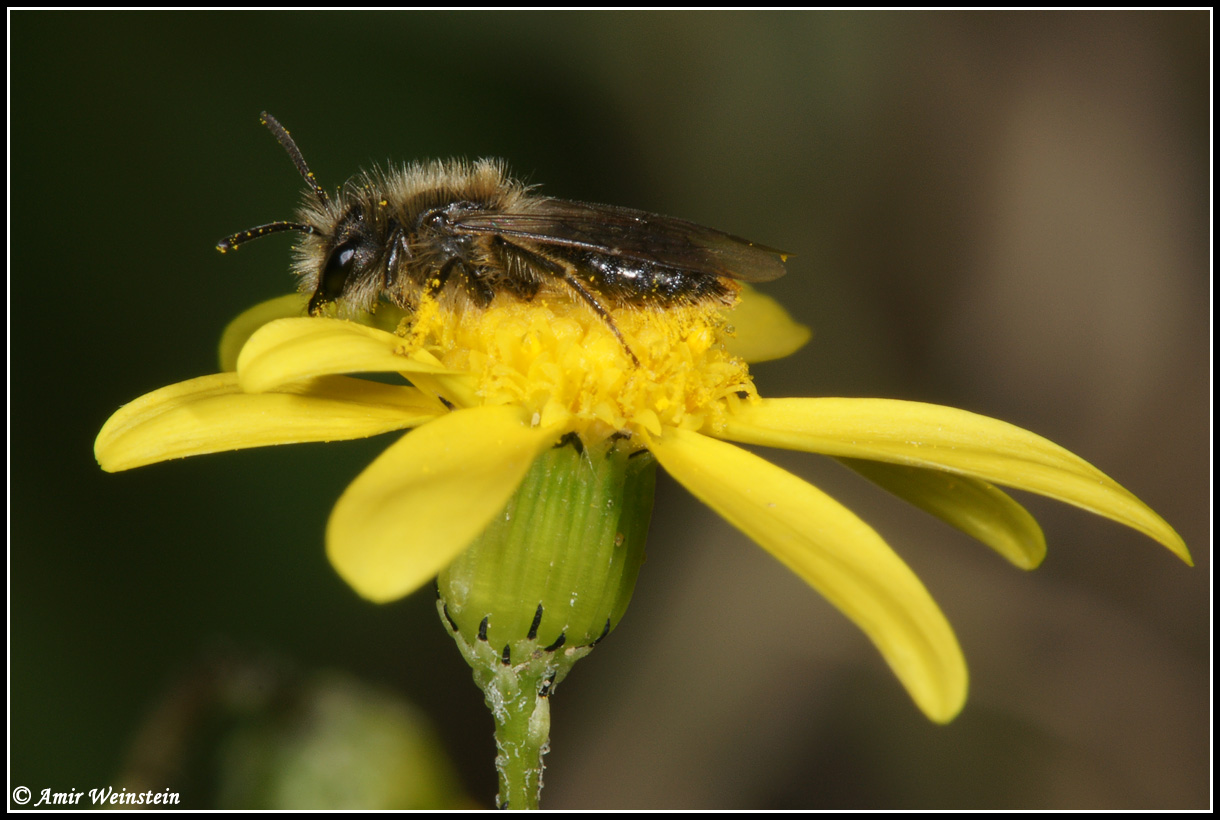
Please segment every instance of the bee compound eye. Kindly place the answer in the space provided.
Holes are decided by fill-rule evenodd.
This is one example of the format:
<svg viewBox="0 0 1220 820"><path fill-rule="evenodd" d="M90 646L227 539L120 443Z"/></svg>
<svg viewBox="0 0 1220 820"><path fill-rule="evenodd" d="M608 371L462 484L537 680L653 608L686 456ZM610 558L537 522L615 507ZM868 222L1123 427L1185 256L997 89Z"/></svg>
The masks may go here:
<svg viewBox="0 0 1220 820"><path fill-rule="evenodd" d="M322 304L336 300L342 296L345 286L355 270L358 253L355 240L337 244L328 257L319 279L316 291L310 303L311 312Z"/></svg>
<svg viewBox="0 0 1220 820"><path fill-rule="evenodd" d="M355 255L355 249L351 247L340 246L332 255L328 263L328 268L337 268L345 270L350 269L352 260Z"/></svg>

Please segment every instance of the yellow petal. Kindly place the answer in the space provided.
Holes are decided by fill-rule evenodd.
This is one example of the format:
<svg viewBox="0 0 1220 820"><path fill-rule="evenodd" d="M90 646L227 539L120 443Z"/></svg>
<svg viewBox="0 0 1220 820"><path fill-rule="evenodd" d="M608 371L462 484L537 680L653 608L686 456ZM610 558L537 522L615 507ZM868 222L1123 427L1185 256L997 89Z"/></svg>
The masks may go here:
<svg viewBox="0 0 1220 820"><path fill-rule="evenodd" d="M220 366L222 371L236 371L238 354L250 337L261 327L276 319L305 316L309 295L300 293L286 295L262 302L244 311L231 321L222 334L219 348Z"/></svg>
<svg viewBox="0 0 1220 820"><path fill-rule="evenodd" d="M226 371L236 370L238 356L242 348L253 334L261 327L277 319L306 316L309 294L294 293L264 301L244 311L228 324L222 336L219 349L221 370ZM381 303L375 313L361 311L351 317L353 321L393 333L405 315L403 310L391 304Z"/></svg>
<svg viewBox="0 0 1220 820"><path fill-rule="evenodd" d="M777 557L851 619L869 636L919 707L935 722L948 722L960 711L967 693L967 672L960 648L949 624L921 582L878 534L847 509L805 481L738 447L696 433L671 428L648 445L663 467L688 490Z"/></svg>
<svg viewBox="0 0 1220 820"><path fill-rule="evenodd" d="M1194 564L1181 537L1159 516L1136 497L1086 461L1050 441L1011 424L958 409L922 403L883 399L801 398L764 400L757 404L743 404L718 436L735 441L810 451L835 456L876 460L943 470L1045 495L1099 514L1137 530L1161 543L1189 564Z"/></svg>
<svg viewBox="0 0 1220 820"><path fill-rule="evenodd" d="M505 506L539 452L554 443L564 431L558 427L530 427L526 413L519 407L500 405L457 410L404 436L362 472L343 494L332 513L327 530L327 552L337 572L361 595L376 602L390 601L414 591L451 562Z"/></svg>
<svg viewBox="0 0 1220 820"><path fill-rule="evenodd" d="M726 318L736 333L725 338L725 347L730 353L751 363L773 360L791 355L805 345L813 335L809 328L794 321L789 314L778 301L747 286L742 286L741 301L728 313Z"/></svg>
<svg viewBox="0 0 1220 820"><path fill-rule="evenodd" d="M115 472L174 458L275 444L353 439L414 426L447 411L439 403L415 389L341 377L327 377L295 384L292 391L252 395L241 392L235 373L221 373L171 385L141 397L117 410L103 427L95 442L95 456L104 470Z"/></svg>
<svg viewBox="0 0 1220 820"><path fill-rule="evenodd" d="M432 375L416 371L408 374L412 383L429 394L442 397L453 407L472 407L484 404L480 389L480 381L469 373L453 373L441 375Z"/></svg>
<svg viewBox="0 0 1220 820"><path fill-rule="evenodd" d="M320 318L279 319L262 327L249 339L239 355L237 366L242 388L251 393L264 392L301 379L332 374L386 372L452 373L437 364L409 357L404 352L404 340L393 334L350 321Z"/></svg>
<svg viewBox="0 0 1220 820"><path fill-rule="evenodd" d="M984 543L1020 569L1033 569L1040 565L1046 554L1046 543L1042 530L1030 513L1009 496L989 483L963 475L877 461L841 458L840 462L892 493Z"/></svg>

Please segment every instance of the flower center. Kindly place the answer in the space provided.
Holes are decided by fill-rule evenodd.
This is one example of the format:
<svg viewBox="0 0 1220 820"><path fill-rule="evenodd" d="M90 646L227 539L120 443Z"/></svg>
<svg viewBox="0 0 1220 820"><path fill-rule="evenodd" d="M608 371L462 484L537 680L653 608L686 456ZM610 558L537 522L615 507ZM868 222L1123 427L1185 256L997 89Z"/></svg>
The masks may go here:
<svg viewBox="0 0 1220 820"><path fill-rule="evenodd" d="M528 302L501 295L486 309L424 299L401 329L412 349L426 349L449 368L467 373L480 404L518 404L533 412L538 424L563 423L590 442L618 433L659 435L663 427L717 428L732 398L740 394L757 395L745 362L727 353L723 344L725 306L716 302L662 307L629 307L610 311L614 327L582 302L543 297Z"/></svg>

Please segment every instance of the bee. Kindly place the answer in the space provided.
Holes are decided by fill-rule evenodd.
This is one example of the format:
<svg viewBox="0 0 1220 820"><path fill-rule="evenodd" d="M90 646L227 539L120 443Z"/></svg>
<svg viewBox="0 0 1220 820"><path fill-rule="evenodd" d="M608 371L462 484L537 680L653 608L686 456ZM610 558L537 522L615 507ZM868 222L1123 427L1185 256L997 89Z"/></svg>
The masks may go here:
<svg viewBox="0 0 1220 820"><path fill-rule="evenodd" d="M225 253L255 238L286 231L304 234L294 264L302 292L309 292L308 313L316 316L331 302L346 310L373 310L382 296L402 308L413 309L422 295L464 297L477 308L486 308L500 293L526 302L539 296L564 294L587 304L630 351L610 312L622 308L663 308L712 300L728 303L737 289L725 281L764 282L783 276L787 253L687 221L628 208L545 197L509 176L504 163L492 160L415 163L399 169L362 171L347 181L333 198L317 181L287 129L265 111L260 118L288 154L309 187L294 221L274 221L222 238L217 249Z"/></svg>

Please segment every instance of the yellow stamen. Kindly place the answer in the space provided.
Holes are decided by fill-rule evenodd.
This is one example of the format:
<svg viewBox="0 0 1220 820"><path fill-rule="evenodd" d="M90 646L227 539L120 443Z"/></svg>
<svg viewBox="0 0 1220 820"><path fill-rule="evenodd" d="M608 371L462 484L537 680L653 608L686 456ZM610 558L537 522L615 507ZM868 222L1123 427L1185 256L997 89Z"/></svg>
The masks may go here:
<svg viewBox="0 0 1220 820"><path fill-rule="evenodd" d="M400 330L409 350L424 348L437 357L444 367L470 374L481 405L512 404L525 407L539 424L563 423L589 441L617 433L658 435L663 427L719 430L730 401L741 394L757 397L746 363L728 353L723 345L725 306L718 303L614 310L611 317L622 337L621 341L609 324L585 305L569 300L539 298L530 302L501 297L485 309L447 305L425 298Z"/></svg>

